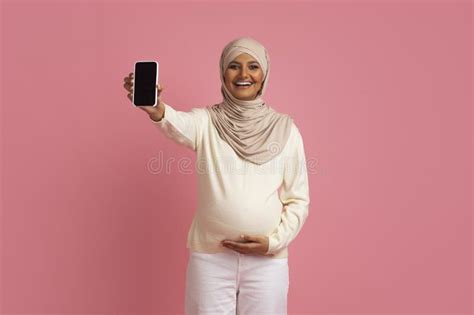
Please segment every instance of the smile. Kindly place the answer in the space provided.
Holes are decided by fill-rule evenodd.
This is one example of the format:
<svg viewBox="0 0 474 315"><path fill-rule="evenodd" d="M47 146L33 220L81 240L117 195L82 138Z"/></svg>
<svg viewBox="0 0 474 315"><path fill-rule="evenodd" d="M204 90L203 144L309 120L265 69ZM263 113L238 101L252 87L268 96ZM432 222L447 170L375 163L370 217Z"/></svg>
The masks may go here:
<svg viewBox="0 0 474 315"><path fill-rule="evenodd" d="M247 84L245 85L241 85L234 83L234 86L236 86L238 90L239 89L248 89L254 85L254 83Z"/></svg>

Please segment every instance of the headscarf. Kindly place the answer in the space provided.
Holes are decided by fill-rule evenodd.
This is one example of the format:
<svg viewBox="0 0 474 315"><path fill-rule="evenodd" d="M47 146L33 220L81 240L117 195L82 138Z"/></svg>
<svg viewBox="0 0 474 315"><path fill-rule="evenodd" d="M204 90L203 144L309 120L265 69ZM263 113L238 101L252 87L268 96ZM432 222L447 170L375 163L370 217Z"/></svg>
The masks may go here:
<svg viewBox="0 0 474 315"><path fill-rule="evenodd" d="M288 139L293 121L291 117L277 112L267 104L262 98L268 84L270 69L270 61L269 56L264 46L251 37L240 37L228 43L221 52L220 65L221 93L224 99L221 103L206 107L210 114L212 121L220 136L224 140L231 146L237 155L248 161L259 165L268 162L279 154L283 149ZM241 100L234 97L227 88L224 81L224 74L227 67L234 59L242 53L247 53L257 60L264 74L262 86L255 99L251 100Z"/></svg>

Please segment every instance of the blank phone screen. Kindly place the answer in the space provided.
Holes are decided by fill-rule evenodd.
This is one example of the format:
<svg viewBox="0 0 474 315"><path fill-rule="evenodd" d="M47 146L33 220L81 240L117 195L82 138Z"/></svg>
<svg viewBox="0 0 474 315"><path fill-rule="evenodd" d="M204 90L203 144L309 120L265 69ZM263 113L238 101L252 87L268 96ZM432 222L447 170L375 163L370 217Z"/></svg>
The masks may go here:
<svg viewBox="0 0 474 315"><path fill-rule="evenodd" d="M156 101L155 99L156 93L157 64L154 62L137 62L135 67L134 86L134 105L139 106L154 105Z"/></svg>

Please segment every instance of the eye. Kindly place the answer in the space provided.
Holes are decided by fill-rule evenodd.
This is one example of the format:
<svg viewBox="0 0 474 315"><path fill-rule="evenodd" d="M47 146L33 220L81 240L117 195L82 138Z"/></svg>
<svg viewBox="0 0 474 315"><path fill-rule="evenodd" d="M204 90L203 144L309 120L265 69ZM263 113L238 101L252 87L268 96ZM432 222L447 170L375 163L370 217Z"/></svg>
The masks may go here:
<svg viewBox="0 0 474 315"><path fill-rule="evenodd" d="M235 64L231 64L233 65L229 65L228 68L231 69L237 69L239 66ZM255 70L259 68L259 66L257 65L250 65L249 68L253 70Z"/></svg>

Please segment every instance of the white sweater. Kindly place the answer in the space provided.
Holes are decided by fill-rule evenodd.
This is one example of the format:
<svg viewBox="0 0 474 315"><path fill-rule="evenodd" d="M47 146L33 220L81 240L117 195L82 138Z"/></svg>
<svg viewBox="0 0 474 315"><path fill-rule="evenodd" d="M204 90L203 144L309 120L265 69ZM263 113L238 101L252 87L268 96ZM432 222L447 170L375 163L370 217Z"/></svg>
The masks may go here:
<svg viewBox="0 0 474 315"><path fill-rule="evenodd" d="M223 239L241 241L240 234L269 236L269 257L276 258L288 257L288 246L300 231L308 215L309 197L308 177L302 137L294 122L287 143L280 154L265 164L257 165L240 158L228 143L221 139L213 124L209 114L205 108L193 108L189 111L179 111L165 103L165 116L158 122L151 120L168 138L195 151L197 155L195 169L198 179L198 204L188 233L187 248L206 253L224 252L231 250L220 245Z"/></svg>

